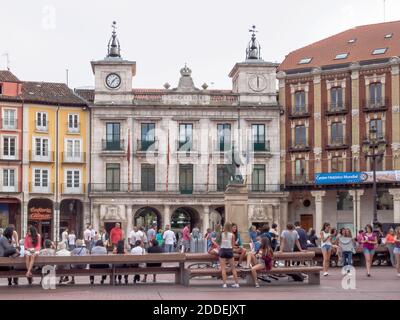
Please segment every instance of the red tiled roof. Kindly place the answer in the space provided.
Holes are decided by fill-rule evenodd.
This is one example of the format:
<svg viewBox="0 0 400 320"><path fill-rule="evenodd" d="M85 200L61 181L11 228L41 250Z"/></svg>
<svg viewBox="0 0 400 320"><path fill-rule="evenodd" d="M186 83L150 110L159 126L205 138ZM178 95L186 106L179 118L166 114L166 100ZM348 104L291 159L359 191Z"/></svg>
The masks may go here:
<svg viewBox="0 0 400 320"><path fill-rule="evenodd" d="M20 80L13 74L9 71L7 70L0 70L0 82L20 82Z"/></svg>
<svg viewBox="0 0 400 320"><path fill-rule="evenodd" d="M384 23L374 24L361 26L342 32L292 52L287 56L278 69L280 71L311 68L356 62L389 58L395 56L400 56L400 21L393 21ZM388 48L384 54L372 55L373 50L380 48ZM348 52L348 57L345 59L335 60L336 55ZM312 58L311 62L307 64L299 64L300 59ZM385 39L385 36L392 34L391 38ZM355 39L355 43L348 43L351 39Z"/></svg>

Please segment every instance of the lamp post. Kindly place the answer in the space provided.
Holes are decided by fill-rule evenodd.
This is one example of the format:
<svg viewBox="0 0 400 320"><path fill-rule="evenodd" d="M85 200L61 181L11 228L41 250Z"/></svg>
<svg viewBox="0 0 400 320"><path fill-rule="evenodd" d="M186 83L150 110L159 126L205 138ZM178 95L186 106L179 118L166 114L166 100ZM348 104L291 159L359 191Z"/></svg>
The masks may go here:
<svg viewBox="0 0 400 320"><path fill-rule="evenodd" d="M369 132L369 139L365 139L363 142L363 152L366 158L372 159L373 181L373 223L375 227L378 221L377 212L377 196L378 198L377 192L376 169L376 160L384 155L386 148L386 143L383 137L377 135L377 128L371 128Z"/></svg>

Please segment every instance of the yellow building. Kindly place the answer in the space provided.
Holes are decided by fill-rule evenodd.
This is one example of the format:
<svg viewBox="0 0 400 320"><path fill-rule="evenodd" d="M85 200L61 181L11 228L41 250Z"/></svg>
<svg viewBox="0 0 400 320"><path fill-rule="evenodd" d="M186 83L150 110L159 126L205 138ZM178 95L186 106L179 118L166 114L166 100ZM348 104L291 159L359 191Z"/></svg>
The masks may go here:
<svg viewBox="0 0 400 320"><path fill-rule="evenodd" d="M23 234L29 225L35 225L44 239L57 239L67 227L70 231L74 230L78 237L82 235L85 213L88 214L89 209L87 191L89 172L89 131L90 122L89 111L85 102L64 84L37 82L23 82L23 129L23 191L24 195L23 206Z"/></svg>

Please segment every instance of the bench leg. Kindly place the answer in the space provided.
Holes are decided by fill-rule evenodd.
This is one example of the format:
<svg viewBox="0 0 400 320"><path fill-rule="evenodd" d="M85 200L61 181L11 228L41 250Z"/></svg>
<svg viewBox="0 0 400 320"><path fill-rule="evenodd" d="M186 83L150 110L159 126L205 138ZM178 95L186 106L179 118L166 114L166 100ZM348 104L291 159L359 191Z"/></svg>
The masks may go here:
<svg viewBox="0 0 400 320"><path fill-rule="evenodd" d="M115 266L113 263L112 268L111 276L110 283L112 286L115 286Z"/></svg>
<svg viewBox="0 0 400 320"><path fill-rule="evenodd" d="M246 274L246 285L253 286L255 286L255 283L253 278L251 274Z"/></svg>
<svg viewBox="0 0 400 320"><path fill-rule="evenodd" d="M317 273L312 273L308 274L308 284L311 285L320 285L320 274L319 272Z"/></svg>
<svg viewBox="0 0 400 320"><path fill-rule="evenodd" d="M182 274L182 284L187 287L190 285L190 272L185 270L184 270Z"/></svg>

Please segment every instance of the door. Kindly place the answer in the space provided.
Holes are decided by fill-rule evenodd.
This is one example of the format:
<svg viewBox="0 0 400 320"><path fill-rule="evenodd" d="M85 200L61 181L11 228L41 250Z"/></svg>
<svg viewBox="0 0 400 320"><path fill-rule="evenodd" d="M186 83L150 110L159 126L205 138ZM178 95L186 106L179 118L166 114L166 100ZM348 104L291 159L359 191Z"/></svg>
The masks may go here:
<svg viewBox="0 0 400 320"><path fill-rule="evenodd" d="M120 191L120 164L109 163L111 164L106 164L106 190L109 191Z"/></svg>
<svg viewBox="0 0 400 320"><path fill-rule="evenodd" d="M310 228L313 228L313 215L301 215L300 218L300 222L303 229L304 229L307 233Z"/></svg>
<svg viewBox="0 0 400 320"><path fill-rule="evenodd" d="M179 180L179 184L180 192L183 194L192 194L193 192L193 165L191 164L186 164L184 165L180 165Z"/></svg>

